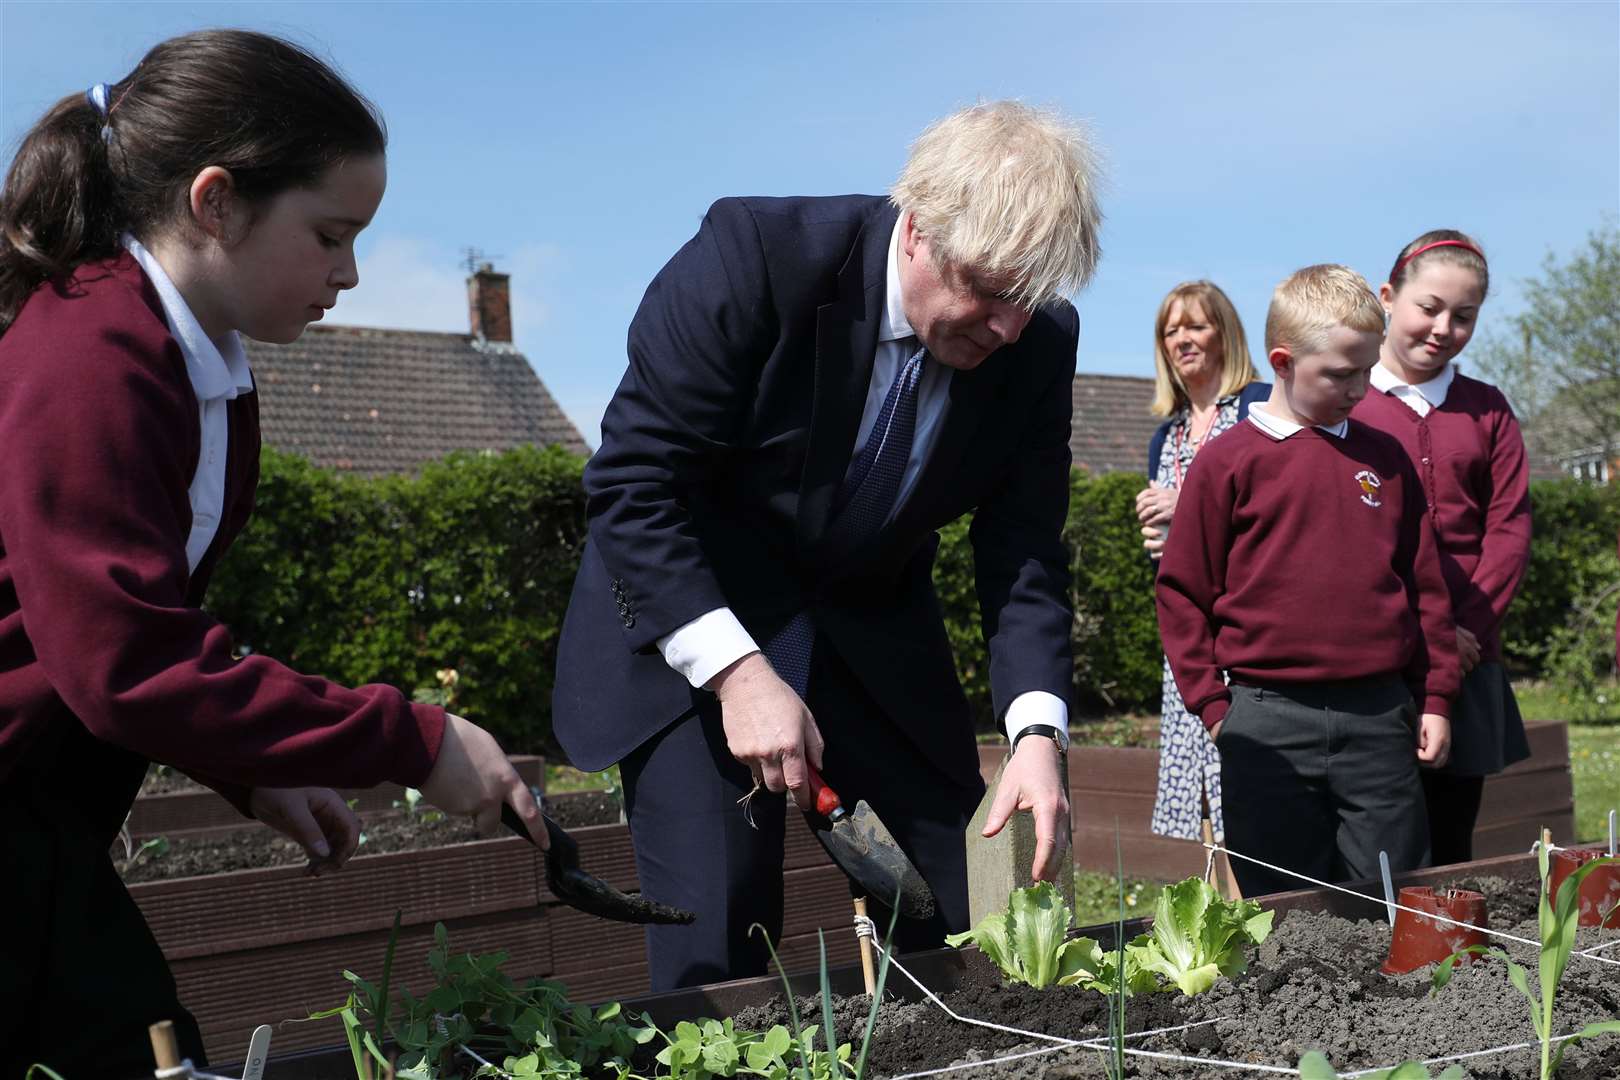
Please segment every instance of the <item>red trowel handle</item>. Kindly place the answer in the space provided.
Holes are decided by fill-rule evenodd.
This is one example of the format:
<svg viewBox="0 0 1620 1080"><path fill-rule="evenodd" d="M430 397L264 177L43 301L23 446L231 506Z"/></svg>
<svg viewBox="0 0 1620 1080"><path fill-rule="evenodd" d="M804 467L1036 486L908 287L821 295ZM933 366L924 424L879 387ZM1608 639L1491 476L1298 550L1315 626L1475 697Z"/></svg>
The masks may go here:
<svg viewBox="0 0 1620 1080"><path fill-rule="evenodd" d="M826 784L816 767L806 759L805 763L815 811L825 817L835 818L843 813L842 801L836 791Z"/></svg>

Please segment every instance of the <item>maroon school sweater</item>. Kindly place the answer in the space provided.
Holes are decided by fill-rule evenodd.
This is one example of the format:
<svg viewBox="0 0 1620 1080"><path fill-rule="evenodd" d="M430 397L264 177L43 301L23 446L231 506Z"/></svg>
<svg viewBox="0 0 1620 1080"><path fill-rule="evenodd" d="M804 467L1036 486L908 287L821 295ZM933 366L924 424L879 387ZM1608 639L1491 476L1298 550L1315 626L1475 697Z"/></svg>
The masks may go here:
<svg viewBox="0 0 1620 1080"><path fill-rule="evenodd" d="M345 688L256 655L235 661L228 631L199 608L210 571L249 518L258 474L259 442L256 393L231 402L225 509L217 537L193 574L184 553L192 521L188 493L201 447L199 407L156 293L134 260L125 254L80 268L70 282L38 288L0 340L0 785L20 770L41 767L68 727L80 724L97 738L192 773L239 803L251 786L370 785L387 780L420 786L433 767L445 723L442 709L413 704L389 686Z"/></svg>
<svg viewBox="0 0 1620 1080"><path fill-rule="evenodd" d="M1404 675L1422 711L1449 715L1449 703L1460 685L1454 624L1419 481L1397 441L1351 420L1344 439L1309 427L1279 442L1247 421L1204 448L1184 484L1157 580L1156 594L1161 635L1173 674L1188 707L1210 728L1223 719L1231 701L1221 671L1242 682L1301 684Z"/></svg>
<svg viewBox="0 0 1620 1080"><path fill-rule="evenodd" d="M1528 564L1531 534L1528 468L1523 438L1510 406L1497 388L1457 373L1441 406L1421 417L1391 394L1371 389L1352 413L1355 419L1398 438L1417 470L1426 495L1426 509L1434 529L1456 621L1479 638L1483 660L1501 660L1500 630L1508 608L1518 589Z"/></svg>

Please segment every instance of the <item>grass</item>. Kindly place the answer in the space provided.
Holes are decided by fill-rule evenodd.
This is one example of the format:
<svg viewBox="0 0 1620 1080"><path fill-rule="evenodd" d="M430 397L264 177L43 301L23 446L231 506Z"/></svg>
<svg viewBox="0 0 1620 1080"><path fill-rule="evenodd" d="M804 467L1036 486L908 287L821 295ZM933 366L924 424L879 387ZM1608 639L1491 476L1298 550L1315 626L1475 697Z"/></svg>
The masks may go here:
<svg viewBox="0 0 1620 1080"><path fill-rule="evenodd" d="M545 769L547 794L553 794L591 790L620 789L619 771L616 765L603 772L585 772L560 763L548 762Z"/></svg>
<svg viewBox="0 0 1620 1080"><path fill-rule="evenodd" d="M1583 841L1607 840L1607 811L1620 808L1620 686L1604 696L1614 704L1613 712L1594 723L1569 723L1570 756L1574 787L1576 835ZM1514 693L1526 721L1566 719L1570 714L1570 699L1566 690L1549 682L1523 682L1514 685Z"/></svg>
<svg viewBox="0 0 1620 1080"><path fill-rule="evenodd" d="M1077 925L1083 927L1114 923L1118 915L1119 899L1115 874L1077 870L1075 880L1075 908ZM1127 920L1147 915L1151 910L1164 884L1158 882L1139 879L1127 879L1125 883L1125 916Z"/></svg>

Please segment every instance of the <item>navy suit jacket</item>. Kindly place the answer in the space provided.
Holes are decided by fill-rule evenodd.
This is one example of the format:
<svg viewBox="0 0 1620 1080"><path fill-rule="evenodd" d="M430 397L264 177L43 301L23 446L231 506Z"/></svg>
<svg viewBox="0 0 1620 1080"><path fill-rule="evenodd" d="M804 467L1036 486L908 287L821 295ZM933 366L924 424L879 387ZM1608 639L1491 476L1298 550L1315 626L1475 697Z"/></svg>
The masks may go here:
<svg viewBox="0 0 1620 1080"><path fill-rule="evenodd" d="M577 766L594 771L613 763L707 698L664 662L655 642L705 612L728 605L759 643L803 609L879 706L954 782L978 782L971 718L958 681L931 577L938 528L975 509L971 536L996 715L1020 693L1044 689L1067 701L1072 679L1068 560L1060 539L1069 492L1069 433L1077 338L1077 313L1061 300L1034 315L1018 342L996 351L973 371L952 371L943 429L910 494L892 521L854 553L834 562L823 547L834 497L851 459L872 370L883 309L889 242L898 211L882 196L721 199L649 287L628 333L629 367L602 421L602 444L585 469L589 536L562 631L553 704L556 736Z"/></svg>

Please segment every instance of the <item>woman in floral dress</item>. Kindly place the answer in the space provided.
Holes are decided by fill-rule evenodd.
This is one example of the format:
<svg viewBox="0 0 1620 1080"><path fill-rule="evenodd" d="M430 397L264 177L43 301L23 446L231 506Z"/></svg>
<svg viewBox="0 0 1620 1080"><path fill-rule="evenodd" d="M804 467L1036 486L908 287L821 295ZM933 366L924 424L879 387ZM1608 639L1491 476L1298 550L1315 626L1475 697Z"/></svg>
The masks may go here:
<svg viewBox="0 0 1620 1080"><path fill-rule="evenodd" d="M1148 465L1149 486L1137 495L1136 507L1149 555L1157 561L1174 517L1179 489L1200 448L1245 418L1251 402L1266 400L1271 385L1258 382L1240 319L1227 296L1210 281L1192 281L1175 286L1160 304L1155 325L1155 393L1151 411L1167 418L1150 441ZM1199 840L1203 818L1210 818L1217 841L1223 838L1219 755L1198 718L1188 714L1167 662L1164 666L1158 787L1151 827L1156 834Z"/></svg>

